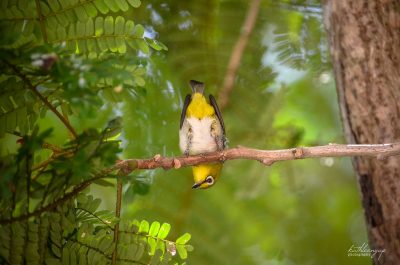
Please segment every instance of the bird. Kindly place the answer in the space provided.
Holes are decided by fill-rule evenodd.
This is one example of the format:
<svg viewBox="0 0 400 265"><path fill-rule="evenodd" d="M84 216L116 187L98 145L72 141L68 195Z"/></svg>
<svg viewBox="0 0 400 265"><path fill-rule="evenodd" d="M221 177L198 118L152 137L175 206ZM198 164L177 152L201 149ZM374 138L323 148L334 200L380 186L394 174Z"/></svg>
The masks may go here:
<svg viewBox="0 0 400 265"><path fill-rule="evenodd" d="M191 79L189 83L192 90L191 94L186 95L180 119L179 142L180 149L185 156L204 154L224 150L227 146L227 141L224 123L221 112L213 95L209 95L209 101L205 98L204 91L205 87L204 83ZM194 182L193 189L207 189L214 185L218 180L221 174L222 166L221 162L196 165L192 167Z"/></svg>

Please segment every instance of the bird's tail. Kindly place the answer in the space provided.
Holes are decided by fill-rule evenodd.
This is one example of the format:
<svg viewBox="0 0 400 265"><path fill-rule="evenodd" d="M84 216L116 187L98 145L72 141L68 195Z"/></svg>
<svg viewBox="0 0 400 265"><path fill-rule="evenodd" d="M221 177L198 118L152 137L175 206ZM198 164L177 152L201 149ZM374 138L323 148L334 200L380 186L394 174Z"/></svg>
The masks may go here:
<svg viewBox="0 0 400 265"><path fill-rule="evenodd" d="M193 94L194 93L198 93L203 94L204 92L204 87L205 89L204 83L194 80L190 80L190 85L192 89Z"/></svg>

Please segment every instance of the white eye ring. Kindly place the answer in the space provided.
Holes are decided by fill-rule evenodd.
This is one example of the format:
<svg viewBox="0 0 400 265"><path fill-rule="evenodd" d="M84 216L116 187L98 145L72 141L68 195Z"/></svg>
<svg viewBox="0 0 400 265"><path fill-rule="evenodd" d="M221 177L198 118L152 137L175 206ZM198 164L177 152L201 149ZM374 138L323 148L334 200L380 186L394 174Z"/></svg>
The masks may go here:
<svg viewBox="0 0 400 265"><path fill-rule="evenodd" d="M214 178L210 175L206 177L208 178L205 179L205 183L206 181L209 185L213 185L214 181Z"/></svg>

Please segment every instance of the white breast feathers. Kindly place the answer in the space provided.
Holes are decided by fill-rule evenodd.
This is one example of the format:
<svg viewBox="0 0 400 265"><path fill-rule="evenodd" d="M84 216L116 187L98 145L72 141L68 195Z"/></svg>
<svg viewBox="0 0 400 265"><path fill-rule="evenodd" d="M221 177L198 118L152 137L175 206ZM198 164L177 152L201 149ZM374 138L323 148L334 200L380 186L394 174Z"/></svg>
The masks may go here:
<svg viewBox="0 0 400 265"><path fill-rule="evenodd" d="M202 119L198 119L194 117L191 117L186 119L181 129L179 134L180 138L180 148L183 153L188 152L188 154L193 155L211 152L218 151L218 146L216 140L211 133L211 127L216 118L206 117Z"/></svg>

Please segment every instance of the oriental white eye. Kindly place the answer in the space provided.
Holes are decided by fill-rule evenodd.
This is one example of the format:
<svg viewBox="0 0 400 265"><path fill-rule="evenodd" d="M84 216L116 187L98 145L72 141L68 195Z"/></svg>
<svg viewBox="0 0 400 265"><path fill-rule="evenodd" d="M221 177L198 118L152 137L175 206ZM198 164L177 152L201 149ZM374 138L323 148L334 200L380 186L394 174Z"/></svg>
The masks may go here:
<svg viewBox="0 0 400 265"><path fill-rule="evenodd" d="M207 182L210 186L213 185L214 181L214 178L210 175L211 176L207 176L207 179L206 177L205 182Z"/></svg>

